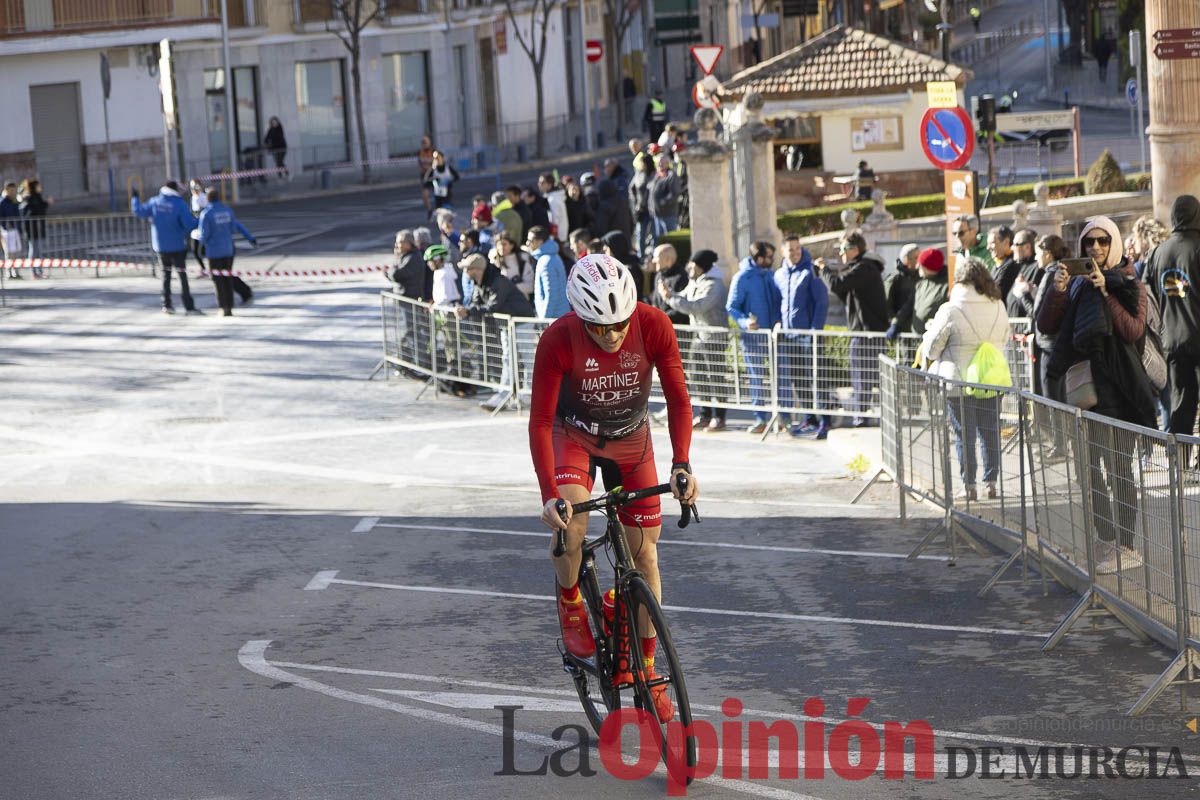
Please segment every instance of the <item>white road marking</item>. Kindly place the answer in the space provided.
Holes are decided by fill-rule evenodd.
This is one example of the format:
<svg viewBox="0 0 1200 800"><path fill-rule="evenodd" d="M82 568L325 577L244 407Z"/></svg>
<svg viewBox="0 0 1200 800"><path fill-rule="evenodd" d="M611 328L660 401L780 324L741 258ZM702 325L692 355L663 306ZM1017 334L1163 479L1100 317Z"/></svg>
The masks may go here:
<svg viewBox="0 0 1200 800"><path fill-rule="evenodd" d="M482 694L458 692L429 692L413 690L384 689L372 688L371 691L395 695L432 704L458 709L490 710L499 705L520 705L523 710L562 713L573 713L582 712L579 700L553 699L523 695Z"/></svg>
<svg viewBox="0 0 1200 800"><path fill-rule="evenodd" d="M276 666L305 671L324 672L449 685L518 692L533 692L544 695L578 698L573 690L545 688L533 686L448 678L444 675L428 675L279 661L270 663ZM1093 745L1025 739L998 735L933 728L934 737L953 740L1028 747L1066 748L1089 747ZM743 708L742 716L770 720L813 721L835 726L847 720L843 718L824 716L811 717L794 713L750 708ZM692 703L692 710L723 714L720 706ZM884 724L856 717L870 725L883 735ZM1200 759L1200 755L1182 754L1189 764Z"/></svg>
<svg viewBox="0 0 1200 800"><path fill-rule="evenodd" d="M318 591L326 589L335 578L338 572L337 570L332 570L328 571L320 571L314 577L304 588L305 591Z"/></svg>
<svg viewBox="0 0 1200 800"><path fill-rule="evenodd" d="M338 428L324 428L316 431L308 430L278 435L238 439L238 445L308 441L327 439L340 439L351 436L374 436L386 434L454 430L478 427L512 426L516 423L527 424L524 420L484 417L436 422L420 422Z"/></svg>
<svg viewBox="0 0 1200 800"><path fill-rule="evenodd" d="M359 534L364 534L369 532L379 523L380 517L363 517L357 524L352 531L352 533Z"/></svg>
<svg viewBox="0 0 1200 800"><path fill-rule="evenodd" d="M831 616L789 614L780 612L764 612L664 605L665 611L776 620L790 622L806 622L900 628L946 632L1027 637L1045 639L1049 633L1024 630L970 626L945 625ZM449 594L538 601L552 603L556 599L550 596L459 588L406 585L329 578L321 588L325 588L332 584L436 594ZM326 573L319 573L314 582Z"/></svg>
<svg viewBox="0 0 1200 800"><path fill-rule="evenodd" d="M250 671L277 682L287 682L301 688L331 697L401 714L423 720L441 723L503 738L507 735L548 752L553 752L575 746L569 742L557 741L550 737L517 730L507 734L502 726L401 703L334 687L281 669L265 660L265 652L271 640L251 640L238 651L239 664ZM812 796L738 780L709 777L698 781L772 800L821 800ZM661 763L654 772L661 777L666 777L666 768Z"/></svg>
<svg viewBox="0 0 1200 800"><path fill-rule="evenodd" d="M435 452L438 450L438 445L434 443L429 443L418 450L413 456L413 461L423 461L429 458Z"/></svg>
<svg viewBox="0 0 1200 800"><path fill-rule="evenodd" d="M667 539L659 539L659 546L678 546L731 549L773 552L892 559L906 559L908 554L871 551L842 550L780 546ZM517 531L504 529L391 523L376 523L376 527L385 528L471 533L481 533L545 539L550 536L549 530L541 532ZM922 555L917 559L944 562L949 561L948 556Z"/></svg>

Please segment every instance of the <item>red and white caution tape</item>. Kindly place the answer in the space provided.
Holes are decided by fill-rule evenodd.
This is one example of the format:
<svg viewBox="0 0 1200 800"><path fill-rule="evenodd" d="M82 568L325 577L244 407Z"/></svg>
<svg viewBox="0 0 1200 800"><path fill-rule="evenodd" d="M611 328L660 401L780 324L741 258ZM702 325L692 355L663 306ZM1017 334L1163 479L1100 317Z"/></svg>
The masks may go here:
<svg viewBox="0 0 1200 800"><path fill-rule="evenodd" d="M279 175L286 173L288 169L277 167L261 168L218 173L202 176L196 179L203 184L223 180L227 180L233 178L248 178Z"/></svg>
<svg viewBox="0 0 1200 800"><path fill-rule="evenodd" d="M385 272L393 268L388 265L373 265L358 267L345 267L325 269L279 271L219 270L213 270L208 274L220 276L256 277L262 278L283 277L331 277L340 275Z"/></svg>
<svg viewBox="0 0 1200 800"><path fill-rule="evenodd" d="M289 278L332 277L347 275L387 272L393 269L392 265L381 264L304 270L223 270L209 271L209 275L263 278ZM7 261L0 261L0 266L7 269L34 268L90 269L99 268L129 268L146 269L156 265L148 263L139 263L73 259L18 259Z"/></svg>

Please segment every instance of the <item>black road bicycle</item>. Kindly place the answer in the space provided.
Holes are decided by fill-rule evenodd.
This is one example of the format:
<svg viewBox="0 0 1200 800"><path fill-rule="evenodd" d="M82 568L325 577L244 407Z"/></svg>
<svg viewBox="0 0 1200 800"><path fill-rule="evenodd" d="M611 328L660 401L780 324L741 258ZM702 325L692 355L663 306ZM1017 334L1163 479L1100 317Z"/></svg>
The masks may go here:
<svg viewBox="0 0 1200 800"><path fill-rule="evenodd" d="M658 719L651 689L663 685L675 708L675 720L687 728L693 722L683 674L665 616L649 584L635 567L623 526L618 519L618 509L640 499L671 492L670 483L632 492L626 492L619 487L599 497L571 506L574 514L601 510L607 519L606 530L601 537L583 543L578 585L586 603L596 649L593 658L582 659L570 654L559 640L564 669L571 676L589 722L599 735L607 715L621 707L621 692L631 692L634 707L646 711L666 763L685 763L690 768L696 766L697 744L694 734L682 738L682 742L669 741L667 725ZM615 572L610 619L600 588L594 554L603 547ZM649 675L642 658L642 638L652 629L657 635L653 678ZM680 528L686 527L692 519L701 520L694 505L681 504ZM668 759L668 747L686 747L685 761ZM556 532L554 555L559 557L565 550L564 531ZM687 475L678 475L681 492L687 489ZM565 514L566 502L559 500L559 515Z"/></svg>

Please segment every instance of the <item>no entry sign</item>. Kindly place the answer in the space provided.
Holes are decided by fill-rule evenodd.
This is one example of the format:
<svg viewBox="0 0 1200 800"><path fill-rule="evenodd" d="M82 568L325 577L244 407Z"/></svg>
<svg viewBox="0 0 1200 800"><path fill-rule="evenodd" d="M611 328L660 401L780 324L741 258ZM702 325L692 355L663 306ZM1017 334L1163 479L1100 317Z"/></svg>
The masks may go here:
<svg viewBox="0 0 1200 800"><path fill-rule="evenodd" d="M935 167L942 170L959 169L969 162L974 150L974 130L969 115L960 107L953 108L931 108L926 111L920 123L921 145L926 156Z"/></svg>
<svg viewBox="0 0 1200 800"><path fill-rule="evenodd" d="M588 62L599 62L603 57L603 44L602 40L590 39L585 42L585 48L586 58Z"/></svg>

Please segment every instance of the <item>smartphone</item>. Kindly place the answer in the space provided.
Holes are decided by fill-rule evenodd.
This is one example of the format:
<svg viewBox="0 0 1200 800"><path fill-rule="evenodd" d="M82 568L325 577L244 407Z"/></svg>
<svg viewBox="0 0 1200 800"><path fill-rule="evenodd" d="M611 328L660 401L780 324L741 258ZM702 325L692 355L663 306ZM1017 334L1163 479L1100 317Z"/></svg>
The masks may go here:
<svg viewBox="0 0 1200 800"><path fill-rule="evenodd" d="M1073 276L1087 275L1091 273L1093 263L1091 258L1066 258L1061 260L1060 264L1066 269L1068 275Z"/></svg>

